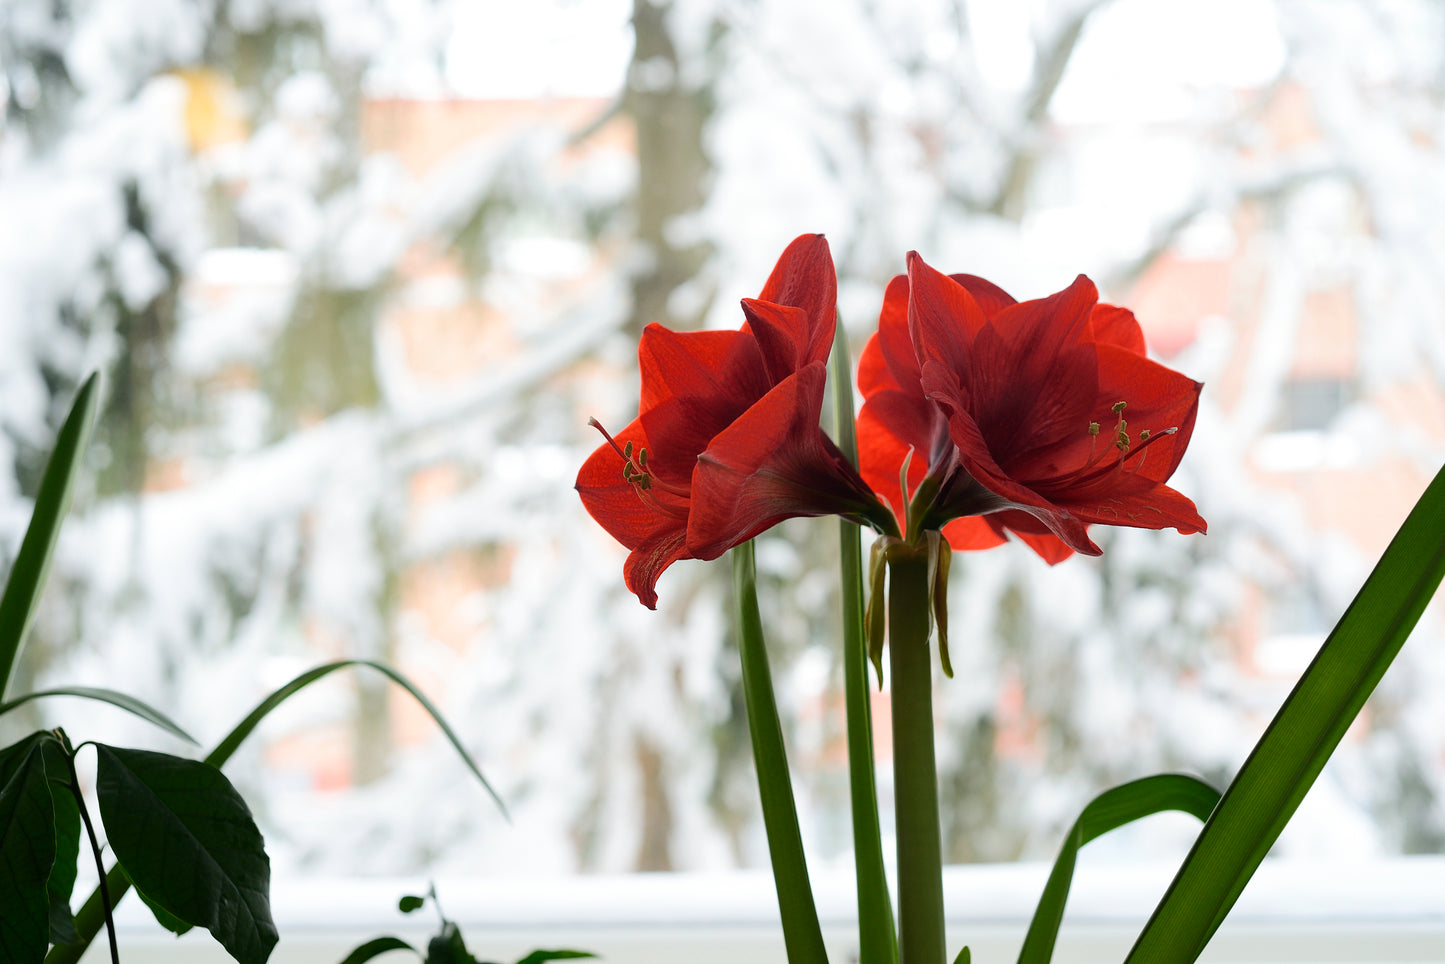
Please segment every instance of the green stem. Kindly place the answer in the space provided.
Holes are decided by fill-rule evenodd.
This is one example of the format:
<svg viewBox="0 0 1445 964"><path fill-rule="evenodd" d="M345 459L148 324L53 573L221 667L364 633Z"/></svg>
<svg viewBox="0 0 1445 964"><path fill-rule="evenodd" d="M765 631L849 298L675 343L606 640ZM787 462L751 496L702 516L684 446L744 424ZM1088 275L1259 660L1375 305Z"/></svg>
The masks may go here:
<svg viewBox="0 0 1445 964"><path fill-rule="evenodd" d="M70 776L69 787L74 797L87 834L99 877L99 891L101 898L104 922L107 932L110 954L113 964L119 964L119 955L114 923L112 915L113 900L109 891L108 883L104 868L101 848L83 797L74 763L73 752L67 743L65 747Z"/></svg>
<svg viewBox="0 0 1445 964"><path fill-rule="evenodd" d="M898 545L890 552L889 607L889 644L891 679L900 946L901 964L942 964L945 960L944 917L941 869L941 839L932 706L932 663L928 641L930 597L927 547Z"/></svg>
<svg viewBox="0 0 1445 964"><path fill-rule="evenodd" d="M827 957L805 860L779 718L777 712L757 598L753 543L749 541L732 550L743 686L750 736L758 778L760 799L778 899L788 961L792 964L827 964Z"/></svg>
<svg viewBox="0 0 1445 964"><path fill-rule="evenodd" d="M104 886L95 889L76 914L76 929L82 941L75 945L58 944L53 946L45 958L45 964L76 964L88 948L94 937L105 923L109 907L120 901L130 888L130 881L119 864L115 864L103 878Z"/></svg>
<svg viewBox="0 0 1445 964"><path fill-rule="evenodd" d="M844 671L847 747L859 918L860 964L895 964L898 957L896 931L883 858L877 797L868 671L867 642L863 624L862 560L858 526L840 520L841 565L844 576L842 584Z"/></svg>
<svg viewBox="0 0 1445 964"><path fill-rule="evenodd" d="M864 628L863 570L859 526L846 520L840 520L840 573L847 746L859 923L859 964L897 964L897 939L883 856L877 796L868 670L868 643ZM840 321L835 330L835 341L830 363L834 394L836 442L852 466L857 467L857 445L851 377L852 367L846 333Z"/></svg>

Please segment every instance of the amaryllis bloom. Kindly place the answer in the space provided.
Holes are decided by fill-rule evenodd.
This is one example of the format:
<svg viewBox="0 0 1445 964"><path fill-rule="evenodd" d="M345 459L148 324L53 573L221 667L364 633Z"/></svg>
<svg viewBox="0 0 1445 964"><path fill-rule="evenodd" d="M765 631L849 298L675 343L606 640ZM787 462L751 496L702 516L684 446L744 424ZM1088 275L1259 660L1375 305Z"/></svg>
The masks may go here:
<svg viewBox="0 0 1445 964"><path fill-rule="evenodd" d="M1010 531L1053 564L1076 552L1099 555L1086 526L1104 524L1202 533L1207 526L1190 500L1165 484L1180 463L1193 429L1201 384L1147 358L1141 330L1131 311L1099 303L1095 286L1082 274L1065 290L1044 299L1018 302L992 283L970 275L943 276L910 252L907 276L896 277L887 289L879 327L860 358L859 386L866 400L857 424L863 477L891 503L910 540L917 529L940 529L954 549L983 549L1002 543Z"/></svg>
<svg viewBox="0 0 1445 964"><path fill-rule="evenodd" d="M891 516L819 426L828 358L836 325L836 276L828 246L821 235L806 235L789 244L757 299L742 300L745 323L739 331L674 332L654 323L644 330L639 347L641 394L638 418L613 436L597 425L606 439L581 468L576 486L589 513L631 552L623 568L627 585L649 609L656 606L655 584L663 570L681 558L713 559L788 517L835 514L892 528Z"/></svg>

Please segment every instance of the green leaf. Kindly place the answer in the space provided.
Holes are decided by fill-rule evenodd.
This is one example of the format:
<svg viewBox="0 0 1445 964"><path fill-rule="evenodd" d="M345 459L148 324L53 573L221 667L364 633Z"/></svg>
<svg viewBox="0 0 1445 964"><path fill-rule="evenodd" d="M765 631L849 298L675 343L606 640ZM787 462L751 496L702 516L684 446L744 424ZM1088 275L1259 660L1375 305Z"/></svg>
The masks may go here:
<svg viewBox="0 0 1445 964"><path fill-rule="evenodd" d="M60 741L46 735L40 746L46 769L48 788L51 798L56 847L56 853L47 882L50 942L60 944L75 944L80 942L70 904L76 878L82 828L79 808L71 784L73 773L66 748Z"/></svg>
<svg viewBox="0 0 1445 964"><path fill-rule="evenodd" d="M424 906L426 898L423 896L407 895L399 899L398 908L402 913L411 913L416 911Z"/></svg>
<svg viewBox="0 0 1445 964"><path fill-rule="evenodd" d="M858 900L860 964L895 964L897 957L896 931L884 863L876 789L870 697L867 670L869 645L864 630L863 581L859 525L839 519L842 631L848 764ZM839 447L854 466L857 461L849 353L844 329L838 324L831 363L835 405L835 421Z"/></svg>
<svg viewBox="0 0 1445 964"><path fill-rule="evenodd" d="M1139 779L1108 790L1094 798L1081 812L1066 837L1036 909L1018 959L1021 964L1047 964L1051 959L1070 888L1078 851L1093 839L1136 820L1166 811L1182 811L1205 821L1220 799L1219 792L1196 778L1179 774L1162 774Z"/></svg>
<svg viewBox="0 0 1445 964"><path fill-rule="evenodd" d="M116 748L96 743L98 763L97 794L110 845L135 887L154 903L186 923L207 928L239 964L264 964L278 938L269 910L269 864L261 836L242 797L218 769L207 764L150 751Z"/></svg>
<svg viewBox="0 0 1445 964"><path fill-rule="evenodd" d="M3 864L0 883L0 958L19 964L42 961L49 942L49 901L46 885L57 853L51 800L41 744L32 738L28 749L14 767L0 792L0 860Z"/></svg>
<svg viewBox="0 0 1445 964"><path fill-rule="evenodd" d="M356 948L342 960L339 964L363 964L385 953L396 950L407 950L420 957L420 952L408 943L394 936L383 936L364 943Z"/></svg>
<svg viewBox="0 0 1445 964"><path fill-rule="evenodd" d="M572 950L545 950L539 949L533 951L517 961L516 964L542 964L549 961L572 959L588 959L597 957L595 953Z"/></svg>
<svg viewBox="0 0 1445 964"><path fill-rule="evenodd" d="M69 686L28 693L0 704L0 716L32 700L60 696L68 696L94 700L112 705L147 721L193 745L198 745L196 740L170 718L137 698L110 689L80 686Z"/></svg>
<svg viewBox="0 0 1445 964"><path fill-rule="evenodd" d="M193 929L193 925L186 922L168 911L153 900L142 890L137 890L137 894L140 899L148 908L159 925L169 932L178 936L184 935Z"/></svg>
<svg viewBox="0 0 1445 964"><path fill-rule="evenodd" d="M507 811L505 805L480 770L455 733L435 706L409 679L385 664L363 659L346 659L318 666L301 674L269 695L239 724L229 733L206 758L206 762L218 767L223 765L239 746L269 713L293 695L313 683L338 670L351 667L367 667L382 673L409 693L427 711L460 756L463 762L480 783L506 817Z"/></svg>
<svg viewBox="0 0 1445 964"><path fill-rule="evenodd" d="M34 614L35 604L44 585L62 520L68 508L75 479L97 415L100 397L98 374L92 374L82 386L61 429L38 491L30 522L0 600L0 698L6 693Z"/></svg>
<svg viewBox="0 0 1445 964"><path fill-rule="evenodd" d="M448 921L444 924L441 932L430 940L425 960L426 964L476 964L476 960L467 949L459 929L455 923Z"/></svg>
<svg viewBox="0 0 1445 964"><path fill-rule="evenodd" d="M968 946L964 946L955 959L954 964L971 964L971 951Z"/></svg>
<svg viewBox="0 0 1445 964"><path fill-rule="evenodd" d="M744 695L766 833L777 892L787 955L790 964L828 961L807 871L780 723L775 702L756 593L756 579L753 544L750 540L732 550Z"/></svg>
<svg viewBox="0 0 1445 964"><path fill-rule="evenodd" d="M1427 488L1375 568L1226 791L1128 957L1131 964L1160 961L1192 962L1201 954L1403 644L1445 574L1445 473L1443 469Z"/></svg>

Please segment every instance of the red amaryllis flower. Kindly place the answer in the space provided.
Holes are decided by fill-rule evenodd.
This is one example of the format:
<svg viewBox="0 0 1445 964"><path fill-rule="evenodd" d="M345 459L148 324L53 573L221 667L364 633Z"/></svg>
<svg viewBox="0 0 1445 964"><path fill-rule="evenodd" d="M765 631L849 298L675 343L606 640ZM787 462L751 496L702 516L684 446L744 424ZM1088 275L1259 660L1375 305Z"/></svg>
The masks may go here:
<svg viewBox="0 0 1445 964"><path fill-rule="evenodd" d="M1130 311L1098 303L1096 287L1084 276L1054 296L1020 303L988 281L970 275L943 276L910 252L907 276L896 277L887 289L879 327L860 359L859 385L866 401L857 424L863 477L890 502L908 530L940 528L954 549L979 549L1001 544L1010 530L1052 564L1076 552L1100 554L1085 527L1097 523L1202 533L1207 526L1190 500L1164 484L1178 466L1193 430L1201 384L1146 358L1140 327Z"/></svg>
<svg viewBox="0 0 1445 964"><path fill-rule="evenodd" d="M828 246L820 234L797 238L783 253L758 299L742 301L746 321L740 331L675 332L653 323L644 330L639 347L641 394L638 418L599 447L581 468L576 486L590 515L631 551L624 568L626 584L647 607L656 608L656 579L674 561L687 558L711 559L789 517L834 514L892 524L889 514L818 426L828 359L836 322L836 277Z"/></svg>

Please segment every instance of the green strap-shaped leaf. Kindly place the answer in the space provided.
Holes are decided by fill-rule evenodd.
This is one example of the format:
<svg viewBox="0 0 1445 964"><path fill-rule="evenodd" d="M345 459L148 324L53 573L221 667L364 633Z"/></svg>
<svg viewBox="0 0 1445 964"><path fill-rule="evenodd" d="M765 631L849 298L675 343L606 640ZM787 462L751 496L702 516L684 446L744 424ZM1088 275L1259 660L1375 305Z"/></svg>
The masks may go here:
<svg viewBox="0 0 1445 964"><path fill-rule="evenodd" d="M0 790L0 959L18 964L29 964L43 960L49 940L50 928L47 883L57 853L52 806L40 742L32 740Z"/></svg>
<svg viewBox="0 0 1445 964"><path fill-rule="evenodd" d="M205 927L239 964L264 964L279 938L269 908L270 867L261 836L242 797L215 766L151 751L118 748L97 744L97 796L109 843L133 883L151 902L188 924Z"/></svg>
<svg viewBox="0 0 1445 964"><path fill-rule="evenodd" d="M1082 811L1067 835L1051 872L1028 930L1018 959L1020 964L1047 964L1051 960L1080 848L1097 837L1137 820L1166 811L1182 811L1205 821L1221 797L1219 792L1196 778L1179 774L1162 774L1139 779L1108 790L1093 799Z"/></svg>
<svg viewBox="0 0 1445 964"><path fill-rule="evenodd" d="M749 541L732 550L742 675L748 724L787 954L790 964L826 964L827 958L804 855L781 728L775 701L757 599L753 543Z"/></svg>
<svg viewBox="0 0 1445 964"><path fill-rule="evenodd" d="M1442 469L1421 497L1368 579L1276 715L1224 795L1126 960L1132 964L1194 961L1201 954L1403 644L1445 574L1445 473Z"/></svg>
<svg viewBox="0 0 1445 964"><path fill-rule="evenodd" d="M846 520L840 520L840 573L847 746L859 918L859 942L860 964L895 964L897 957L896 932L883 855L877 798L868 674L868 643L864 630L864 606L860 527ZM857 463L850 360L845 331L840 323L836 329L831 365L837 444L852 465Z"/></svg>
<svg viewBox="0 0 1445 964"><path fill-rule="evenodd" d="M61 429L41 482L30 522L0 600L0 698L6 693L34 614L35 605L45 581L62 520L68 508L75 479L97 415L100 396L98 374L92 374L82 386Z"/></svg>
<svg viewBox="0 0 1445 964"><path fill-rule="evenodd" d="M592 959L598 956L590 952L563 949L553 950L538 949L533 951L517 961L516 964L543 964L550 961L574 959Z"/></svg>
<svg viewBox="0 0 1445 964"><path fill-rule="evenodd" d="M64 696L88 699L112 705L145 720L193 745L197 745L197 741L169 717L135 697L105 688L78 686L69 686L28 693L9 701L0 704L0 716L34 699Z"/></svg>
<svg viewBox="0 0 1445 964"><path fill-rule="evenodd" d="M297 692L338 670L353 667L366 667L381 673L408 692L428 713L460 756L465 766L471 771L505 816L508 812L505 805L436 706L405 676L389 666L375 661L359 659L346 659L318 666L301 674L263 699L251 713L237 725L204 760L216 767L224 765L239 746L270 712Z"/></svg>
<svg viewBox="0 0 1445 964"><path fill-rule="evenodd" d="M421 954L412 945L394 936L383 936L364 943L356 948L342 960L339 964L363 964L385 953L397 950L404 950L409 951L420 958Z"/></svg>

